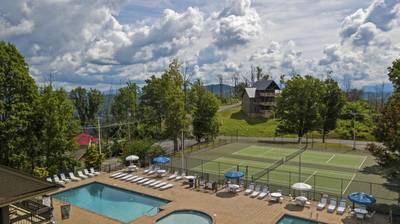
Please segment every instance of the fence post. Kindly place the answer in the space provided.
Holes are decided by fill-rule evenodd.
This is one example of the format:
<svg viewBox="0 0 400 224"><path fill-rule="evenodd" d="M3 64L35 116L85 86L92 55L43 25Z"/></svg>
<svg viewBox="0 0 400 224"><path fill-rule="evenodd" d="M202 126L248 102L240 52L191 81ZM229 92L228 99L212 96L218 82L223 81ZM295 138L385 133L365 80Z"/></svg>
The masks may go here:
<svg viewBox="0 0 400 224"><path fill-rule="evenodd" d="M217 164L218 162L218 182L220 179L220 163L218 160Z"/></svg>
<svg viewBox="0 0 400 224"><path fill-rule="evenodd" d="M344 194L343 189L343 179L341 179L341 200L343 197L343 192Z"/></svg>
<svg viewBox="0 0 400 224"><path fill-rule="evenodd" d="M313 197L315 201L316 197L316 175L314 175L313 178L313 185L314 183L313 190Z"/></svg>
<svg viewBox="0 0 400 224"><path fill-rule="evenodd" d="M370 195L372 195L372 183L370 181Z"/></svg>
<svg viewBox="0 0 400 224"><path fill-rule="evenodd" d="M203 166L204 161L202 159L201 162L201 169L202 175L204 173Z"/></svg>
<svg viewBox="0 0 400 224"><path fill-rule="evenodd" d="M245 182L245 186L247 186L248 182L248 166L246 166L246 175Z"/></svg>
<svg viewBox="0 0 400 224"><path fill-rule="evenodd" d="M240 169L239 165L237 165L237 170L235 171L239 171Z"/></svg>
<svg viewBox="0 0 400 224"><path fill-rule="evenodd" d="M288 186L290 190L291 182L291 171L289 171L289 186Z"/></svg>

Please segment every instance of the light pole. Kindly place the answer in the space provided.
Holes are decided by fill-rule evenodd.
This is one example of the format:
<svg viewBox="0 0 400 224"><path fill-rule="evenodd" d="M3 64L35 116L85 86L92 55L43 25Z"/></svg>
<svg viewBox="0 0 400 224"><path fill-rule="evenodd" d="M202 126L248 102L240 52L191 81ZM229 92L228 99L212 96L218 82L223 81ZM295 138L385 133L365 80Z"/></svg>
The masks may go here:
<svg viewBox="0 0 400 224"><path fill-rule="evenodd" d="M98 117L98 137L99 145L99 149L100 155L102 151L101 146L101 130L100 121L100 117Z"/></svg>
<svg viewBox="0 0 400 224"><path fill-rule="evenodd" d="M352 112L353 118L353 150L357 149L356 148L356 131L355 127L356 119L355 120L356 113Z"/></svg>

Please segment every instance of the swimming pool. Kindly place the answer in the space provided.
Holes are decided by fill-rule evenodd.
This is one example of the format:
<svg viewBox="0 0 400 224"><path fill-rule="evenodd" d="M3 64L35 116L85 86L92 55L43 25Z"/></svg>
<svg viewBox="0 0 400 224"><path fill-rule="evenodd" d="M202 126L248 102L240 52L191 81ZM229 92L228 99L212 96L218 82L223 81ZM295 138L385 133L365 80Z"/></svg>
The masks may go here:
<svg viewBox="0 0 400 224"><path fill-rule="evenodd" d="M311 220L305 219L298 217L285 214L277 223L278 224L324 224L321 222L319 222Z"/></svg>
<svg viewBox="0 0 400 224"><path fill-rule="evenodd" d="M199 224L213 224L213 220L212 217L205 213L200 211L190 210L176 210L178 211L174 211L163 217L158 220L157 220L156 224L175 224L182 223Z"/></svg>
<svg viewBox="0 0 400 224"><path fill-rule="evenodd" d="M52 197L59 200L68 202L71 204L108 217L114 219L124 222L129 222L144 215L156 215L159 211L159 207L168 203L169 201L127 190L103 184L96 182L92 183L68 190L52 195ZM73 215L73 211L71 211L71 215Z"/></svg>

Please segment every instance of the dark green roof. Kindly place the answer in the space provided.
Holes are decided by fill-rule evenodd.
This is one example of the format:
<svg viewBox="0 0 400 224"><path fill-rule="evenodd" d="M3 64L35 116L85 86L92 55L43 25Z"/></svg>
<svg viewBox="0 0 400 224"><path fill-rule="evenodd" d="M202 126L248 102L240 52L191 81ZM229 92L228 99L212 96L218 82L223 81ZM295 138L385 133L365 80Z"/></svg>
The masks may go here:
<svg viewBox="0 0 400 224"><path fill-rule="evenodd" d="M57 184L48 182L17 170L4 166L0 165L0 208L19 201L36 196L45 194L49 192L54 191L58 189L63 186Z"/></svg>

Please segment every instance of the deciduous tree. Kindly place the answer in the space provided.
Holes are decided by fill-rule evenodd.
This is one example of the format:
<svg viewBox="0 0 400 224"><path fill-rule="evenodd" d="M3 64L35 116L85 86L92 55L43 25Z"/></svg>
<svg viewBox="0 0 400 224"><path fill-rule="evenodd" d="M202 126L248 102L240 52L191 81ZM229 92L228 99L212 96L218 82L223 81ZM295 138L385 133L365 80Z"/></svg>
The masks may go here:
<svg viewBox="0 0 400 224"><path fill-rule="evenodd" d="M285 81L285 87L282 91L277 101L277 110L280 121L277 131L279 133L296 133L298 137L298 141L300 142L302 137L309 131L317 130L320 126L321 118L319 113L320 109L320 99L322 87L322 81L311 76L307 76L303 77L295 74L290 80Z"/></svg>

